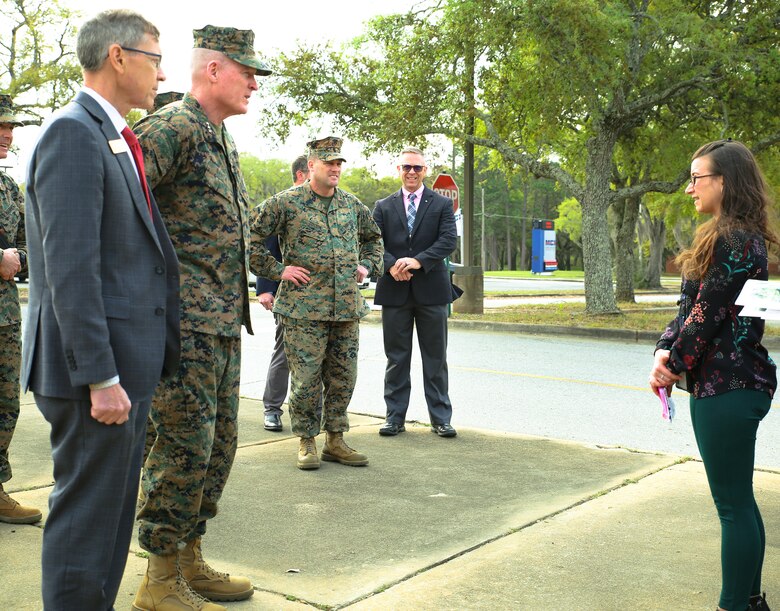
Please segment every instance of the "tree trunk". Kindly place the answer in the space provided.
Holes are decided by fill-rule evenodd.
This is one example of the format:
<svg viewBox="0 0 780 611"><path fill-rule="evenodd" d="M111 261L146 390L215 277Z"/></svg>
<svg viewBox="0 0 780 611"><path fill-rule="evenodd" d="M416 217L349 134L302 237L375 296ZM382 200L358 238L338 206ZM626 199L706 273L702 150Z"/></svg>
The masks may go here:
<svg viewBox="0 0 780 611"><path fill-rule="evenodd" d="M581 203L582 211L582 239L585 289L586 315L619 313L613 290L609 229L607 218L607 210L611 202L611 193L612 155L616 140L616 134L611 134L608 129L597 130L597 135L589 139L587 146L587 158L585 171L586 185Z"/></svg>
<svg viewBox="0 0 780 611"><path fill-rule="evenodd" d="M650 254L644 276L644 286L647 288L652 288L656 289L661 288L661 277L664 267L664 262L663 258L666 240L666 226L663 218L655 219L649 218L647 225L650 236Z"/></svg>
<svg viewBox="0 0 780 611"><path fill-rule="evenodd" d="M512 224L510 216L510 203L508 193L505 196L505 200L506 244L506 270L513 270L513 264L512 231Z"/></svg>
<svg viewBox="0 0 780 611"><path fill-rule="evenodd" d="M637 223L641 198L628 198L618 203L612 208L617 212L618 220L618 225L615 243L616 253L616 285L615 294L617 302L635 302L634 283L635 262L634 255L634 246Z"/></svg>
<svg viewBox="0 0 780 611"><path fill-rule="evenodd" d="M499 241L497 237L491 234L491 237L486 240L488 247L487 255L489 270L501 269L501 263L502 259L499 253Z"/></svg>

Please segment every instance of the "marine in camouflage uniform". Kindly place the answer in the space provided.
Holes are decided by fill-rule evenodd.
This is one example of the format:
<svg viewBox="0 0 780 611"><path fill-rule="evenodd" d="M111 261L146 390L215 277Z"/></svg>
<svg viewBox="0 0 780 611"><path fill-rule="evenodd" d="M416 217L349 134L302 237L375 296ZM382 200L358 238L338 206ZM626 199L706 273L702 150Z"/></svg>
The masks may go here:
<svg viewBox="0 0 780 611"><path fill-rule="evenodd" d="M173 91L168 92L158 93L155 97L153 107L151 112L155 112L167 105L180 100L184 97L184 93Z"/></svg>
<svg viewBox="0 0 780 611"><path fill-rule="evenodd" d="M277 194L252 211L252 249L249 266L257 276L281 281L273 308L274 314L282 317L285 331L285 348L291 375L289 406L293 432L301 438L298 460L299 469L314 469L320 466L313 439L320 431L320 421L317 417L318 400L323 396L322 423L328 434L321 458L355 466L366 465L369 459L343 444L343 432L349 430L347 410L356 382L360 318L370 311L356 282L380 270L383 263L383 246L380 232L367 208L355 197L337 187L341 163L341 138L329 137L309 142L310 181ZM273 233L279 235L282 257L281 264L265 248L264 239Z"/></svg>
<svg viewBox="0 0 780 611"><path fill-rule="evenodd" d="M249 201L234 142L224 125L223 118L246 111L249 95L258 88L254 77L271 73L253 51L254 34L248 30L208 26L194 31L193 78L191 93L139 121L134 128L144 151L146 173L180 262L181 294L181 364L176 376L159 384L150 413L157 435L145 464L142 480L144 500L139 512L139 544L151 553L149 569L134 604L139 608L155 608L166 595L163 585L155 595L156 571L169 568L176 557L192 590L212 600L240 600L254 593L249 579L226 576L207 567L204 575L192 577L193 566L200 566L200 538L206 531L206 521L214 516L236 454L242 323L251 335L248 289ZM179 603L189 605L183 592Z"/></svg>
<svg viewBox="0 0 780 611"><path fill-rule="evenodd" d="M3 491L3 484L11 479L12 471L8 456L8 450L20 412L21 318L17 287L13 278L8 279L0 277L0 521L15 523L34 523L42 518L41 512L34 508L21 506ZM26 271L26 244L24 222L24 199L14 180L4 172L0 170L0 269L5 273L15 274ZM0 159L5 159L13 138L13 128L22 124L15 115L10 96L3 94L0 98Z"/></svg>
<svg viewBox="0 0 780 611"><path fill-rule="evenodd" d="M175 91L159 93L155 96L153 107L151 112L155 112L167 105L182 99L185 93ZM156 438L156 432L150 414L147 426L145 445L143 457L143 462L145 462L148 456L152 446Z"/></svg>

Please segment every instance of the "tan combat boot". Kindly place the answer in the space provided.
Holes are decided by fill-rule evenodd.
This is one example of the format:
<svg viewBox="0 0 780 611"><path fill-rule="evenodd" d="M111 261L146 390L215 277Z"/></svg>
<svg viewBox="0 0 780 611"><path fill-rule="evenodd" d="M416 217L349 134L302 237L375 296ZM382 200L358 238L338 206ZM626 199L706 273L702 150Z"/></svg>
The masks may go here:
<svg viewBox="0 0 780 611"><path fill-rule="evenodd" d="M147 571L140 586L132 606L133 611L227 611L227 608L210 602L192 590L180 572L176 554L164 556L150 554Z"/></svg>
<svg viewBox="0 0 780 611"><path fill-rule="evenodd" d="M21 505L4 491L2 485L0 485L0 522L16 524L30 524L35 523L41 520L42 514L38 509Z"/></svg>
<svg viewBox="0 0 780 611"><path fill-rule="evenodd" d="M359 453L348 446L344 441L342 432L327 432L325 444L321 456L322 460L326 461L337 462L344 465L355 466L363 466L368 464L368 459L366 455Z"/></svg>
<svg viewBox="0 0 780 611"><path fill-rule="evenodd" d="M252 596L254 592L251 582L247 578L234 576L214 570L202 557L201 538L196 538L188 543L179 553L179 563L182 575L187 581L189 585L196 593L211 600L220 601L237 601L246 599Z"/></svg>
<svg viewBox="0 0 780 611"><path fill-rule="evenodd" d="M317 469L320 467L320 460L317 454L316 443L314 437L301 437L300 442L297 463L297 467L304 470Z"/></svg>

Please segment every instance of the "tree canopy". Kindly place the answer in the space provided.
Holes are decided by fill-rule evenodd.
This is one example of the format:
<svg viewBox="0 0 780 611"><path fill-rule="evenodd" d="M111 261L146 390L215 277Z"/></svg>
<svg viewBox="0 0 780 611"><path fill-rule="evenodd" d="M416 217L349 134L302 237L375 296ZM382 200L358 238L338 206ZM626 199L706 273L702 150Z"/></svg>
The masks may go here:
<svg viewBox="0 0 780 611"><path fill-rule="evenodd" d="M250 154L242 153L240 157L240 164L252 207L258 205L273 195L292 186L291 166L289 162L278 159L262 160ZM355 195L371 209L377 200L387 196L400 188L400 182L398 177L377 177L370 169L359 168L344 168L339 185L343 189Z"/></svg>
<svg viewBox="0 0 780 611"><path fill-rule="evenodd" d="M81 77L81 71L75 56L75 38L76 28L73 23L78 14L62 6L55 0L0 0L0 27L4 35L0 39L0 88L11 96L21 112L39 119L62 106L73 97Z"/></svg>
<svg viewBox="0 0 780 611"><path fill-rule="evenodd" d="M606 212L612 204L653 192L674 193L687 181L689 155L704 141L730 136L760 151L780 142L780 118L773 109L780 85L780 4L771 0L431 0L406 14L373 19L364 35L342 50L319 44L304 45L278 59L274 104L262 120L283 139L290 127L328 114L348 137L365 142L369 150L398 147L436 133L499 151L509 172L519 169L555 180L581 204L587 312L594 313L617 311L612 285L612 260ZM477 132L472 136L465 127L469 116L477 118ZM476 95L473 101L468 96L473 83Z"/></svg>

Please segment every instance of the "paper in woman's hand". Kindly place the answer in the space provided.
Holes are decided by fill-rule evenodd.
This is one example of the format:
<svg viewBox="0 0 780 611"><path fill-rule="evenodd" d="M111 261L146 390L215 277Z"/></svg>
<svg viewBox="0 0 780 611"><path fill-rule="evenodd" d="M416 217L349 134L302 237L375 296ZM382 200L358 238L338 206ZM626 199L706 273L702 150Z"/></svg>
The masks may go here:
<svg viewBox="0 0 780 611"><path fill-rule="evenodd" d="M662 405L662 418L671 422L675 415L675 407L673 399L667 395L665 386L658 389L658 395Z"/></svg>

